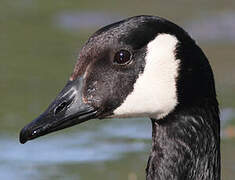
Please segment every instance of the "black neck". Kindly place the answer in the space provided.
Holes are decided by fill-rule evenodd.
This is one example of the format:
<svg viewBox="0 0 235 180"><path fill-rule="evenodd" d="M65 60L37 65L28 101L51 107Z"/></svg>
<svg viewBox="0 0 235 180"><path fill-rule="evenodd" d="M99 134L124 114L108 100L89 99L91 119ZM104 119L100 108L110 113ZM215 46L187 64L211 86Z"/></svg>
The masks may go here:
<svg viewBox="0 0 235 180"><path fill-rule="evenodd" d="M148 162L146 173L147 173L146 180L164 180L168 179L191 180L220 180L220 125L218 108L217 104L214 106L202 104L203 108L194 108L177 110L161 120L150 119L152 120L152 150Z"/></svg>

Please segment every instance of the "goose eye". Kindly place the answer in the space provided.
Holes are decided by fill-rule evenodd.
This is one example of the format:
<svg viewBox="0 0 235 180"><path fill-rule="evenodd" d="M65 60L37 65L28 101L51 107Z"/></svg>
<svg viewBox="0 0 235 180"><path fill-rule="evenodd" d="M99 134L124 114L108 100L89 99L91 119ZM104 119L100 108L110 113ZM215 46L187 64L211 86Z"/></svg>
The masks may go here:
<svg viewBox="0 0 235 180"><path fill-rule="evenodd" d="M114 63L116 63L122 65L127 64L131 59L131 53L129 51L125 50L121 50L117 52L114 57Z"/></svg>

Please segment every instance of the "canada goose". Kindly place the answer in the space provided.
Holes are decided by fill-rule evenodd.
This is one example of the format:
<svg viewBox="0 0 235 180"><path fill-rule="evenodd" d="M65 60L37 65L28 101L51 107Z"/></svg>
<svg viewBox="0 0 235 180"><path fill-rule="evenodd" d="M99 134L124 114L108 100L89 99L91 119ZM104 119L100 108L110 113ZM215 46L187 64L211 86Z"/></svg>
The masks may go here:
<svg viewBox="0 0 235 180"><path fill-rule="evenodd" d="M20 137L21 143L55 131L81 123L90 119L99 118L149 117L152 122L152 148L146 170L146 180L184 179L191 180L220 180L220 125L219 112L214 83L213 72L205 55L195 42L182 28L167 20L159 17L142 15L129 18L102 28L93 34L88 40L81 50L74 71L67 84L44 113L21 130Z"/></svg>

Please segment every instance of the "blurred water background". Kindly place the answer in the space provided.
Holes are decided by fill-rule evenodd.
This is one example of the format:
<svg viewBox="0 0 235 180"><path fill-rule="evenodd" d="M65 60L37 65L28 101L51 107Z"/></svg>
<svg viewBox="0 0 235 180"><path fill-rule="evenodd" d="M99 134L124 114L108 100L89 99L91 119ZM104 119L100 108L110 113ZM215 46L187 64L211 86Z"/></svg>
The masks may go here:
<svg viewBox="0 0 235 180"><path fill-rule="evenodd" d="M102 26L133 15L148 14L161 16L169 19L183 27L195 38L208 57L214 71L221 111L222 139L221 147L222 153L222 176L224 180L232 180L235 176L235 61L235 1L230 0L218 1L190 1L182 0L158 2L153 0L147 1L136 0L128 1L121 0L115 1L102 0L98 1L70 0L53 0L49 1L43 0L0 0L0 90L1 94L0 101L0 179L9 180L24 180L33 179L38 180L69 179L89 180L93 179L132 180L142 180L145 176L145 169L151 144L151 127L149 119L101 120L93 120L85 123L38 139L23 145L19 144L18 137L20 129L43 111L64 85L72 71L76 61L76 57L82 45L93 32Z"/></svg>

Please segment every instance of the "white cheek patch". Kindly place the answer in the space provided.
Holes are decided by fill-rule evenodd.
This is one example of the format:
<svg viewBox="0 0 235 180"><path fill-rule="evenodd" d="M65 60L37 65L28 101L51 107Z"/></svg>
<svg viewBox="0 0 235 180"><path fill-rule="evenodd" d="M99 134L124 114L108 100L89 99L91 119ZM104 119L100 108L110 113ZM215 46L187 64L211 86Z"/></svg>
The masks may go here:
<svg viewBox="0 0 235 180"><path fill-rule="evenodd" d="M115 109L113 117L150 117L159 119L162 118L174 109L177 104L176 83L176 79L178 74L179 60L176 60L175 56L175 52L178 41L176 37L172 35L168 34L160 34L147 45L147 51L145 59L146 63L143 73L139 75L138 79L137 79L133 90L119 107Z"/></svg>

